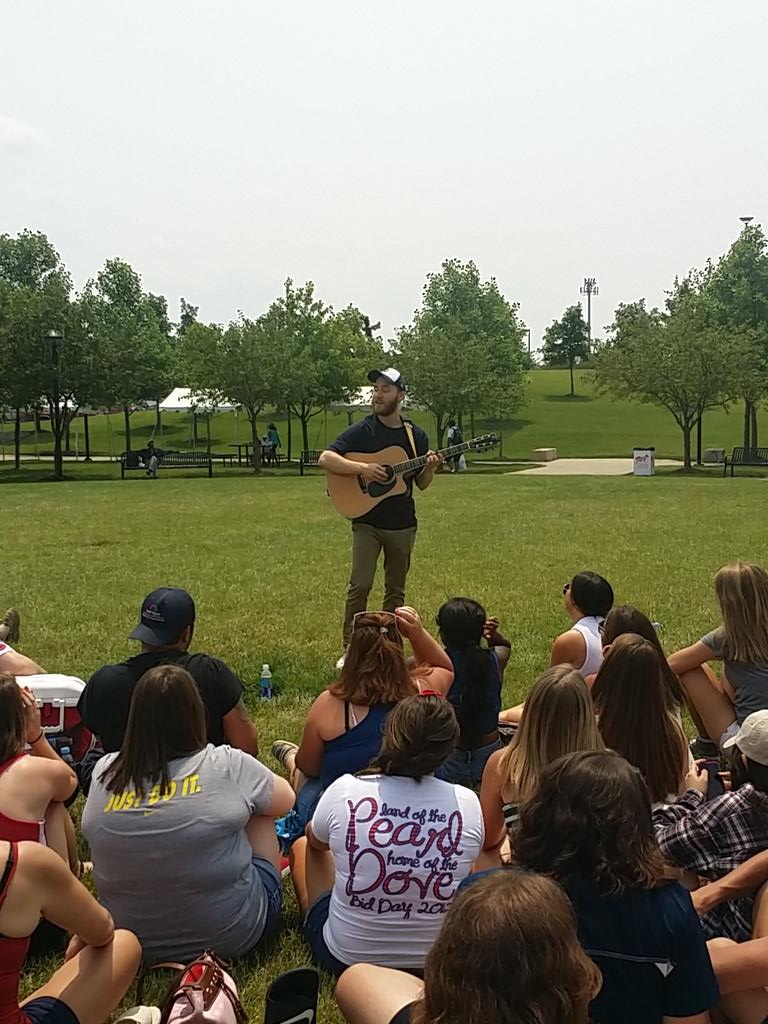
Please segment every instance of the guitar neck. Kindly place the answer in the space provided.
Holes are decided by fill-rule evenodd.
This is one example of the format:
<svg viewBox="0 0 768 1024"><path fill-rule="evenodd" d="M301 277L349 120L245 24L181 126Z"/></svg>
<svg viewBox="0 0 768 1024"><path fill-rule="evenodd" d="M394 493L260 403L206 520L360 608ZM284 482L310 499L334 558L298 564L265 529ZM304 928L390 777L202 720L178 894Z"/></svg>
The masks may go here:
<svg viewBox="0 0 768 1024"><path fill-rule="evenodd" d="M400 463L392 465L391 468L395 475L400 475L418 470L425 466L427 462L427 456L423 455L413 459ZM469 450L473 447L472 442L464 442L441 450L436 453L444 459L454 457Z"/></svg>

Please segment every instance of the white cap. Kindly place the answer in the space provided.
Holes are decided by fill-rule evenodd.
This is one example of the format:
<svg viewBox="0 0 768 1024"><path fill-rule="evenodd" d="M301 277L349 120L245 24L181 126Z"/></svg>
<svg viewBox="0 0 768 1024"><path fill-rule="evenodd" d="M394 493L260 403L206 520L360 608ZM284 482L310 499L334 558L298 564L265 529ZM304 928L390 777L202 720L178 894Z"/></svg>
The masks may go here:
<svg viewBox="0 0 768 1024"><path fill-rule="evenodd" d="M374 369L368 372L368 380L374 384L379 377L383 377L401 390L405 391L405 384L401 372L392 366L386 369Z"/></svg>
<svg viewBox="0 0 768 1024"><path fill-rule="evenodd" d="M768 767L768 710L761 710L751 714L745 719L736 735L723 742L723 748L727 749L737 746L746 757L759 764Z"/></svg>

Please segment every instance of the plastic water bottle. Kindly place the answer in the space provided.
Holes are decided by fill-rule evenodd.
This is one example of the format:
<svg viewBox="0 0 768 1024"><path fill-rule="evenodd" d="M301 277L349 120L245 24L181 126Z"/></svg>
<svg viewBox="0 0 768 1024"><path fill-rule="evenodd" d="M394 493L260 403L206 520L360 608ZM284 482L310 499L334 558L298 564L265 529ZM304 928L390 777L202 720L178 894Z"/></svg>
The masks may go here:
<svg viewBox="0 0 768 1024"><path fill-rule="evenodd" d="M260 698L263 700L269 699L273 697L272 680L272 674L268 664L263 664L259 682Z"/></svg>

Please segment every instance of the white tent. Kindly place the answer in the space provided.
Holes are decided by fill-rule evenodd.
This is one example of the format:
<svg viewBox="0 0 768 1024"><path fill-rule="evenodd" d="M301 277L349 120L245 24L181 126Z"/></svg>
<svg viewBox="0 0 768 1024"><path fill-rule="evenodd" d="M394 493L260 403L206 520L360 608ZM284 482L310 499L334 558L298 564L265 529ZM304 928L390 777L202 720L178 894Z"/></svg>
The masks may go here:
<svg viewBox="0 0 768 1024"><path fill-rule="evenodd" d="M219 411L232 411L236 408L229 403L223 402L219 404L214 404L201 399L195 398L190 390L185 388L175 388L160 404L160 410L165 411L196 411L204 414L208 412Z"/></svg>

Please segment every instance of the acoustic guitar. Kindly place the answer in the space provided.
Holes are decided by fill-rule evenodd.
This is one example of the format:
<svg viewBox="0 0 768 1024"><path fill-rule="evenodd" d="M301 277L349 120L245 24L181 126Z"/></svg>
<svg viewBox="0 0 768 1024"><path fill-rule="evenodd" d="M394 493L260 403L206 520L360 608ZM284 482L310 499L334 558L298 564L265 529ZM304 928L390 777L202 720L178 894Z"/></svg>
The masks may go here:
<svg viewBox="0 0 768 1024"><path fill-rule="evenodd" d="M327 492L337 510L346 518L355 519L366 514L387 498L407 492L406 476L414 476L427 464L427 455L410 458L401 446L391 446L374 453L350 453L345 456L350 461L382 464L387 468L388 480L384 482L367 481L360 475L348 476L327 472ZM481 451L487 450L500 443L497 434L487 434L442 450L436 453L446 460L470 450Z"/></svg>

